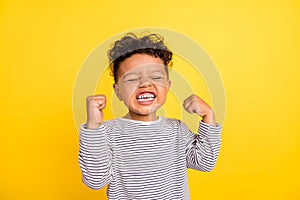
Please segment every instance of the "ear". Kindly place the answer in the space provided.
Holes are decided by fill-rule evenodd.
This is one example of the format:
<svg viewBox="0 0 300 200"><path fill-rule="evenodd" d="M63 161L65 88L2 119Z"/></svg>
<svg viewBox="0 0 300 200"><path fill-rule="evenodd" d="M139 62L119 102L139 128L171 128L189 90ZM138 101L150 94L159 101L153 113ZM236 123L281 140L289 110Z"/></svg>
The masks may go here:
<svg viewBox="0 0 300 200"><path fill-rule="evenodd" d="M168 80L168 86L167 84L168 90L171 86L171 82L172 81Z"/></svg>
<svg viewBox="0 0 300 200"><path fill-rule="evenodd" d="M114 83L113 86L115 93L119 100L122 101L122 99L120 94L119 89L116 83Z"/></svg>

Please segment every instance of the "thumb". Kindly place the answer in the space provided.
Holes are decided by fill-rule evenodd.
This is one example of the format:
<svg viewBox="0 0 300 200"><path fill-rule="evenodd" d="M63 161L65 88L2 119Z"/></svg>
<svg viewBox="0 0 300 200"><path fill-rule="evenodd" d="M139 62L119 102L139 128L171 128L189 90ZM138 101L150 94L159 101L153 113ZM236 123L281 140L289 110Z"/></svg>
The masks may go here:
<svg viewBox="0 0 300 200"><path fill-rule="evenodd" d="M199 104L197 102L197 104L193 110L193 113L195 113L200 116L201 116L202 118L203 114L201 111Z"/></svg>

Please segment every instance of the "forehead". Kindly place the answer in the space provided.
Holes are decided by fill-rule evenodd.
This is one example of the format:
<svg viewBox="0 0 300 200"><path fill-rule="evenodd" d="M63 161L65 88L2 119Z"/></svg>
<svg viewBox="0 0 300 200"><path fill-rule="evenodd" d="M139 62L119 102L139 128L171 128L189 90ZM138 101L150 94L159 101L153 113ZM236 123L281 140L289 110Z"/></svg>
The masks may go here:
<svg viewBox="0 0 300 200"><path fill-rule="evenodd" d="M126 59L121 63L120 62L119 73L119 77L129 72L135 71L139 71L152 70L164 70L164 64L162 59L158 57L154 57L150 55L144 54L135 54L130 57Z"/></svg>

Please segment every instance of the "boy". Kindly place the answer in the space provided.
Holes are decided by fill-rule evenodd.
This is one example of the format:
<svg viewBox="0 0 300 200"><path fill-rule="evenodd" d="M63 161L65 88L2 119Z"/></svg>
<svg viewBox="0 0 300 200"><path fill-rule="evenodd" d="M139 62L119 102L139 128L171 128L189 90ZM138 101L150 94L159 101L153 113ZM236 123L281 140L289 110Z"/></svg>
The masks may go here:
<svg viewBox="0 0 300 200"><path fill-rule="evenodd" d="M208 104L196 95L192 95L185 100L183 104L185 110L190 113L195 113L203 118L199 123L198 135L193 134L182 121L157 116L156 111L164 104L171 83L169 79L168 66L171 62L172 53L165 45L162 37L156 34L147 35L140 38L133 34L128 34L120 40L115 42L113 47L108 53L112 73L115 82L113 86L117 97L128 107L128 112L124 117L103 122L103 110L106 104L106 98L103 94L87 97L87 123L81 126L79 159L83 182L92 189L99 189L108 184L107 194L109 199L189 199L186 168L191 168L203 171L210 171L214 168L220 148L220 140L221 126L216 123L213 111Z"/></svg>

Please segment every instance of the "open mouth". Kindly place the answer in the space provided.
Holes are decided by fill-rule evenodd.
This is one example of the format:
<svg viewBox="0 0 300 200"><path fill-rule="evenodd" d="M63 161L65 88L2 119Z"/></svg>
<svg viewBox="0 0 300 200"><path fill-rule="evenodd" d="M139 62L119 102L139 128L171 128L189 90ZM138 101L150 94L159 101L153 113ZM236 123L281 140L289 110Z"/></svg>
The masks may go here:
<svg viewBox="0 0 300 200"><path fill-rule="evenodd" d="M151 103L152 103L152 102L156 97L156 95L154 93L150 92L142 92L141 94L140 92L136 98L138 102L143 104L148 103L146 104Z"/></svg>

